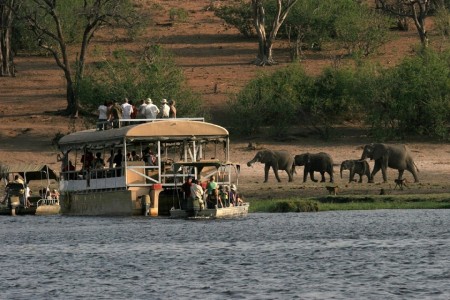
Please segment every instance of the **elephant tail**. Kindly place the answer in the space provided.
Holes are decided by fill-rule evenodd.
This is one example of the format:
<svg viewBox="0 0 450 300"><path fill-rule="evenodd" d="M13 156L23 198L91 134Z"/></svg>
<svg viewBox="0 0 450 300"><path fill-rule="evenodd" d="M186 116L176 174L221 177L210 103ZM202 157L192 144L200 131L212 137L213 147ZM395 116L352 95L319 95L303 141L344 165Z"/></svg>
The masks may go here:
<svg viewBox="0 0 450 300"><path fill-rule="evenodd" d="M414 167L415 167L417 172L420 172L416 164L415 163L414 161L413 163Z"/></svg>
<svg viewBox="0 0 450 300"><path fill-rule="evenodd" d="M292 165L292 170L291 171L292 175L297 174L296 170L295 166L296 167L295 161Z"/></svg>

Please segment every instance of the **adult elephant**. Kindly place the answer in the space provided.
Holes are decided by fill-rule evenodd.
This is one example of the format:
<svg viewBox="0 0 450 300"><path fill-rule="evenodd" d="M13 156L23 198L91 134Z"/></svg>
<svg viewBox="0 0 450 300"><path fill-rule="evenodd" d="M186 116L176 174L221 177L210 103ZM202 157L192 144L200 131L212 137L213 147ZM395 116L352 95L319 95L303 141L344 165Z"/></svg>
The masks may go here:
<svg viewBox="0 0 450 300"><path fill-rule="evenodd" d="M317 182L317 181L314 177L314 172L320 172L321 176L321 182L325 182L325 173L328 173L330 177L330 182L334 182L333 169L333 161L330 155L321 151L320 153L310 154L312 153L305 153L295 156L294 161L296 166L304 166L304 173L303 182L306 182L308 173L309 173L312 181Z"/></svg>
<svg viewBox="0 0 450 300"><path fill-rule="evenodd" d="M281 181L278 174L278 170L285 170L289 177L289 182L293 181L293 174L294 168L293 166L294 160L291 154L287 151L282 150L278 151L266 150L262 150L257 152L254 158L246 164L250 167L253 163L258 162L264 163L265 165L264 172L265 170L265 178L264 182L268 182L268 173L270 168L272 168L274 172L276 178L280 183Z"/></svg>
<svg viewBox="0 0 450 300"><path fill-rule="evenodd" d="M354 181L354 177L357 173L360 177L358 182L362 184L362 179L364 175L368 177L368 182L372 182L371 177L370 171L370 167L367 161L365 160L346 160L341 163L340 172L340 176L342 179L342 175L344 170L350 170L349 183Z"/></svg>
<svg viewBox="0 0 450 300"><path fill-rule="evenodd" d="M377 143L374 143L365 145L361 158L362 159L368 158L375 161L375 165L371 174L372 181L375 175L381 168L384 182L387 182L387 175L386 171L388 167L398 170L398 179L401 180L403 176L404 171L407 170L413 174L415 182L419 182L417 174L418 169L417 168L410 152L405 145L401 145Z"/></svg>

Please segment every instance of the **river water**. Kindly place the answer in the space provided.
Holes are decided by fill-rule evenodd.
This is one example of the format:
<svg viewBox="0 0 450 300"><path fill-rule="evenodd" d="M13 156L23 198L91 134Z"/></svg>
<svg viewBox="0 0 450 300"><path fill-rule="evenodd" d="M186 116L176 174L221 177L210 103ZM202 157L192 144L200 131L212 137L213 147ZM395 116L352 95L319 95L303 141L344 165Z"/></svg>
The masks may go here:
<svg viewBox="0 0 450 300"><path fill-rule="evenodd" d="M138 217L120 218L49 216L0 217L0 231L2 238L0 250L1 299L265 299L450 299L450 212L446 210L377 210L309 213L266 214L254 213L243 219L233 220L211 220L193 221Z"/></svg>

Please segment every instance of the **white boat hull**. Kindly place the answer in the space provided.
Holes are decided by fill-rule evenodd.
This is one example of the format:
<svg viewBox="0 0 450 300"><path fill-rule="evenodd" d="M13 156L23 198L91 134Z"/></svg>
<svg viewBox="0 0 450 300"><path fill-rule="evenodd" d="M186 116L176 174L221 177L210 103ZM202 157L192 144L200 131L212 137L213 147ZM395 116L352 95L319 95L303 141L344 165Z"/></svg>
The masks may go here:
<svg viewBox="0 0 450 300"><path fill-rule="evenodd" d="M230 207L210 209L204 209L198 212L197 216L194 218L206 218L210 219L223 218L230 218L245 217L248 213L249 206L247 203L241 206ZM178 219L181 218L191 218L194 216L189 211L180 209L170 209L170 217Z"/></svg>

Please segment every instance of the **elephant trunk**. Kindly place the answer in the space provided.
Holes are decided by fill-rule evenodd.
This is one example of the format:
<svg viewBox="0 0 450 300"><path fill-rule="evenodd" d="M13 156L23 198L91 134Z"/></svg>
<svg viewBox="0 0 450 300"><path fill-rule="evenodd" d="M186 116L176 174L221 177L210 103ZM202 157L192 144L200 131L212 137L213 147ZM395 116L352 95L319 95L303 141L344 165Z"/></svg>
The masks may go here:
<svg viewBox="0 0 450 300"><path fill-rule="evenodd" d="M249 167L253 166L251 165L256 162L256 159L254 159L252 160L248 162L247 163L248 168Z"/></svg>
<svg viewBox="0 0 450 300"><path fill-rule="evenodd" d="M344 167L345 166L341 165L340 170L340 177L343 178L343 173Z"/></svg>

